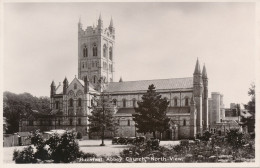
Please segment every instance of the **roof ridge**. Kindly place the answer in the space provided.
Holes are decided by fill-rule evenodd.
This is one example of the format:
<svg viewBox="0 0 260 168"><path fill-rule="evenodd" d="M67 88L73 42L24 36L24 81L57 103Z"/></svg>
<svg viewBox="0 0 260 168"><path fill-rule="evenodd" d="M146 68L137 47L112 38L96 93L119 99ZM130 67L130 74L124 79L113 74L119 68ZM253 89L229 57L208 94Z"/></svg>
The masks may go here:
<svg viewBox="0 0 260 168"><path fill-rule="evenodd" d="M128 81L123 81L122 83L128 82L132 82L145 81L151 81L160 80L164 80L177 79L181 79L194 78L192 77L184 77L180 78L173 78L159 79L154 79L142 80ZM111 83L120 83L118 82L108 82Z"/></svg>

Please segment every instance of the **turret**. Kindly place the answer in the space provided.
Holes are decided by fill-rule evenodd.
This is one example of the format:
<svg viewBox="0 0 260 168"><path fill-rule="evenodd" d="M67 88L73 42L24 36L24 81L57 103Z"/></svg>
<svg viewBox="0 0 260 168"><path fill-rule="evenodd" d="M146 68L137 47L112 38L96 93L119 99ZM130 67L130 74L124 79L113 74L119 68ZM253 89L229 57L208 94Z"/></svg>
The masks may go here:
<svg viewBox="0 0 260 168"><path fill-rule="evenodd" d="M203 87L202 76L200 68L199 60L197 59L196 65L195 68L193 75L193 90L194 100L196 104L196 109L197 113L196 120L197 131L202 137L203 131L203 104L202 106L203 102L202 95L203 91Z"/></svg>
<svg viewBox="0 0 260 168"><path fill-rule="evenodd" d="M199 60L197 59L196 65L195 68L193 75L193 79L194 93L194 97L196 97L201 96L202 92L202 83L203 85L202 80L202 76L200 68Z"/></svg>
<svg viewBox="0 0 260 168"><path fill-rule="evenodd" d="M98 21L98 27L99 29L103 29L103 22L102 18L101 13L100 13Z"/></svg>
<svg viewBox="0 0 260 168"><path fill-rule="evenodd" d="M50 88L51 86L50 97L51 97L55 96L53 95L56 94L56 86L54 82L55 81L52 81L51 85Z"/></svg>
<svg viewBox="0 0 260 168"><path fill-rule="evenodd" d="M208 79L205 65L204 63L202 74L202 77L204 89L204 97L207 98L208 98Z"/></svg>
<svg viewBox="0 0 260 168"><path fill-rule="evenodd" d="M203 126L204 130L207 130L209 126L209 121L208 106L208 80L205 64L204 64L202 72L203 88L203 117L202 117L204 122L202 123L204 123Z"/></svg>
<svg viewBox="0 0 260 168"><path fill-rule="evenodd" d="M68 86L68 81L66 77L65 78L63 82L63 95L66 95Z"/></svg>
<svg viewBox="0 0 260 168"><path fill-rule="evenodd" d="M87 76L85 76L84 79L84 92L85 94L89 92L89 80Z"/></svg>
<svg viewBox="0 0 260 168"><path fill-rule="evenodd" d="M82 29L81 17L80 19L79 17L78 27L78 31L81 31Z"/></svg>
<svg viewBox="0 0 260 168"><path fill-rule="evenodd" d="M111 34L115 34L115 29L113 24L113 20L111 16L111 18L109 28Z"/></svg>

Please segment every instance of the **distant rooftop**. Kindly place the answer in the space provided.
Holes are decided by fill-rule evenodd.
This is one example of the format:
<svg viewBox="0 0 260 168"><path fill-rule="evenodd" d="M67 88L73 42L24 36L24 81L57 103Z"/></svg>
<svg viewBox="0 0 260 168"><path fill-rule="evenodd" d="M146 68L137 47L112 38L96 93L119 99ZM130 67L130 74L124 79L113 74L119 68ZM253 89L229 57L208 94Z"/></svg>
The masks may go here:
<svg viewBox="0 0 260 168"><path fill-rule="evenodd" d="M147 90L149 85L154 84L156 90L165 90L184 89L189 89L193 88L193 77L189 77L185 78L178 78L164 79L146 80L134 81L114 82L109 83L107 88L106 91L107 92L122 92L141 91L145 91Z"/></svg>

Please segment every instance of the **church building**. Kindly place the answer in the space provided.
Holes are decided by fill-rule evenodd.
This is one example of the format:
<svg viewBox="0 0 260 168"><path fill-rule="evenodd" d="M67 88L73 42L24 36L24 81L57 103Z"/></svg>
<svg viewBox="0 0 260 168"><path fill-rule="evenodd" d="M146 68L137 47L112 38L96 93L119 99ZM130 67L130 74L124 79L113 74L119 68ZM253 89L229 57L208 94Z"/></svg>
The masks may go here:
<svg viewBox="0 0 260 168"><path fill-rule="evenodd" d="M97 26L88 26L84 31L80 20L78 24L78 76L69 82L66 77L63 82L56 85L53 80L50 87L50 104L51 112L49 116L36 118L32 116L31 118L23 119L20 123L20 131L31 131L37 129L44 131L55 129L75 129L84 136L90 138L88 130L88 117L91 113L90 108L93 103L93 97L103 92L110 95L113 101L115 113L114 114L119 125L118 130L110 136L119 136L128 137L142 135L137 132L132 116L135 112L134 107L138 106L137 102L142 100L141 97L147 90L149 85L154 84L156 90L162 97L166 97L170 103L167 111L167 115L170 119L170 128L161 135L157 134L157 137L167 140L188 139L193 138L198 134L202 135L203 131L209 129L208 99L208 79L205 64L201 72L199 60L195 63L194 71L189 74L192 77L180 78L129 81L123 81L121 78L119 82L114 82L114 68L115 62L114 58L115 40L115 30L112 18L108 27L104 27L101 15L100 14Z"/></svg>

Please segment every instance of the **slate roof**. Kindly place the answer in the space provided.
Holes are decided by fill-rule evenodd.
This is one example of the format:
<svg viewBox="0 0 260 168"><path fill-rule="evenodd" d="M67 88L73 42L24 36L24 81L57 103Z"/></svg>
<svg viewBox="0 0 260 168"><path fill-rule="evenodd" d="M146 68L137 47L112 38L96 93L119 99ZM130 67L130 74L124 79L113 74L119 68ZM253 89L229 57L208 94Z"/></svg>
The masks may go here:
<svg viewBox="0 0 260 168"><path fill-rule="evenodd" d="M190 113L190 107L168 107L167 110L167 114L169 115L174 114L172 115L177 114ZM119 108L116 114L118 115L121 114L134 114L135 112L134 108Z"/></svg>
<svg viewBox="0 0 260 168"><path fill-rule="evenodd" d="M111 93L114 92L122 92L141 91L145 91L147 90L149 85L154 84L154 85L156 88L156 90L164 90L185 89L189 89L193 88L193 77L189 77L185 78L177 78L165 79L149 80L131 81L117 82L113 82L109 83L107 88L106 91Z"/></svg>

